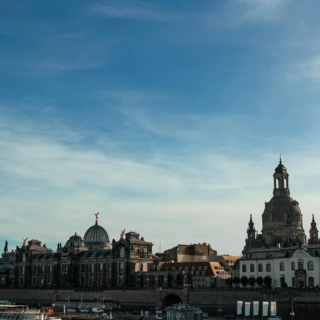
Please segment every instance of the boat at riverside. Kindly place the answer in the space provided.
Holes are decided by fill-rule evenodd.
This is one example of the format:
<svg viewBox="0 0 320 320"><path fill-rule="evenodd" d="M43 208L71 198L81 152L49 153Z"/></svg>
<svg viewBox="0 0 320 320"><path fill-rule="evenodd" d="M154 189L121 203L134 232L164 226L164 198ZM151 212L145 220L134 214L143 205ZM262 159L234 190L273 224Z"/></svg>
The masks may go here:
<svg viewBox="0 0 320 320"><path fill-rule="evenodd" d="M8 305L2 304L4 305L0 305L0 320L47 320L49 315L49 313L44 312L38 309L36 310L31 309L26 305Z"/></svg>

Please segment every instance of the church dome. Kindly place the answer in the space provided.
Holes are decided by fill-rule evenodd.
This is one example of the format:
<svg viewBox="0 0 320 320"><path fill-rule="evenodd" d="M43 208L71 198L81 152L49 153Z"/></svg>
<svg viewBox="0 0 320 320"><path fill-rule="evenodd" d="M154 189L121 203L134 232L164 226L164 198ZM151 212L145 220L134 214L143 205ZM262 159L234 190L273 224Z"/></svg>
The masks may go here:
<svg viewBox="0 0 320 320"><path fill-rule="evenodd" d="M282 174L287 172L287 168L283 165L282 164L281 159L279 164L275 169L275 173L279 173Z"/></svg>
<svg viewBox="0 0 320 320"><path fill-rule="evenodd" d="M275 195L270 201L265 203L265 209L263 213L263 223L269 225L271 224L274 225L279 223L294 224L297 226L302 227L302 216L298 201L294 200L290 196L286 195Z"/></svg>
<svg viewBox="0 0 320 320"><path fill-rule="evenodd" d="M71 236L67 242L66 243L65 248L66 246L69 250L72 247L80 248L84 247L84 242L80 236L78 236L75 232L75 235Z"/></svg>
<svg viewBox="0 0 320 320"><path fill-rule="evenodd" d="M85 246L97 246L110 247L109 238L108 234L104 228L98 225L98 222L96 221L95 225L89 228L86 232L84 236L84 240Z"/></svg>

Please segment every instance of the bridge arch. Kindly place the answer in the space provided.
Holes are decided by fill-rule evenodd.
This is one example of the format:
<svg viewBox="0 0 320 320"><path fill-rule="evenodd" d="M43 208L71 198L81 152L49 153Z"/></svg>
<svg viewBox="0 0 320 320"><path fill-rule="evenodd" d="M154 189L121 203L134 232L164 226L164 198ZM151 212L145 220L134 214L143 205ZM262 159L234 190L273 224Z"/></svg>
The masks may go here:
<svg viewBox="0 0 320 320"><path fill-rule="evenodd" d="M177 304L182 302L181 298L178 295L174 294L171 293L164 297L163 302L163 308L167 307L168 306L172 306L173 304Z"/></svg>

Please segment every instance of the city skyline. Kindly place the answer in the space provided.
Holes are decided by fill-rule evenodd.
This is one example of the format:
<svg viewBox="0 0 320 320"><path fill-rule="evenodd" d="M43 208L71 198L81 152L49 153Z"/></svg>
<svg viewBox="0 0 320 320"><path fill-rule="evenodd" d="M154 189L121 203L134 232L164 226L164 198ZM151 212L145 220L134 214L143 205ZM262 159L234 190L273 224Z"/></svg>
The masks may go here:
<svg viewBox="0 0 320 320"><path fill-rule="evenodd" d="M0 2L0 66L0 191L0 244L8 240L10 248L21 245L21 237L36 238L55 250L57 242L66 242L76 231L81 237L94 222L92 212L100 211L99 222L107 231L111 239L117 239L122 229L135 230L154 244L153 251L164 250L179 244L208 243L220 254L239 254L244 246L248 221L251 213L257 230L261 230L261 218L265 201L271 200L273 188L273 173L281 153L290 176L291 197L299 201L302 212L305 232L309 230L312 214L320 221L320 205L318 199L320 193L319 110L319 93L320 65L317 9L320 5L316 0L306 4L283 0L204 1L200 3L181 1L91 1L45 3L40 1L5 1Z"/></svg>

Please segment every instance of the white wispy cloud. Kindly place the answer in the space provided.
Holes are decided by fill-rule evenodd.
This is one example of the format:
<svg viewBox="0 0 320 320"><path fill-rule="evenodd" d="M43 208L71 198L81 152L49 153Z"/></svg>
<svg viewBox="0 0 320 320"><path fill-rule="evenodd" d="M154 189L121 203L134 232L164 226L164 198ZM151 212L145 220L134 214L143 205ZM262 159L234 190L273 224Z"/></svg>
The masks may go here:
<svg viewBox="0 0 320 320"><path fill-rule="evenodd" d="M181 18L180 14L175 14L162 8L159 4L156 5L153 3L142 1L108 1L107 3L101 4L89 5L88 7L90 12L98 14L107 18L135 19L140 20L154 21L158 22L167 21L165 22L180 20Z"/></svg>
<svg viewBox="0 0 320 320"><path fill-rule="evenodd" d="M259 23L272 22L276 21L281 20L285 17L286 11L287 0L237 0L235 1L228 1L222 6L218 10L214 10L207 18L209 18L205 20L210 24L214 23L214 24L218 23L222 27L228 27L232 26L235 27L239 26L243 24L252 23Z"/></svg>

